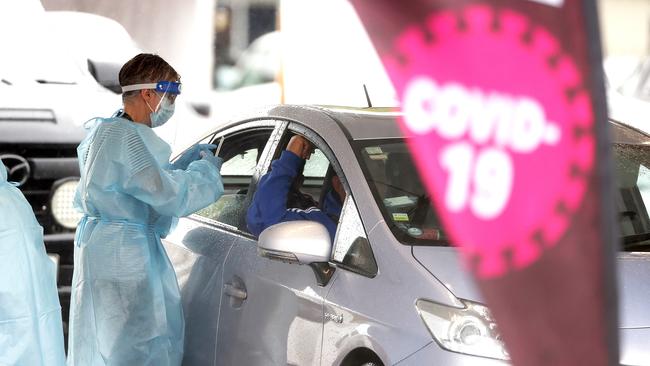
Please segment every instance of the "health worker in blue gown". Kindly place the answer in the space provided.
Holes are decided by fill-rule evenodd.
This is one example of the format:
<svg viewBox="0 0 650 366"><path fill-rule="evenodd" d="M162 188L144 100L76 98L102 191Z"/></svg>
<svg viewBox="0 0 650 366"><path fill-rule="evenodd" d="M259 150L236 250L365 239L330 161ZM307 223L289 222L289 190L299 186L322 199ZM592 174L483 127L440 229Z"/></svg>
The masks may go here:
<svg viewBox="0 0 650 366"><path fill-rule="evenodd" d="M161 242L171 229L175 218L188 215L213 203L224 192L220 174L221 160L210 151L211 145L198 145L187 151L173 164L169 163L171 148L151 130L167 122L174 112L175 100L180 93L180 75L158 55L140 54L126 63L119 72L119 82L122 87L124 108L110 118L97 118L86 125L90 131L78 148L81 177L75 197L75 205L84 215L76 232L70 322L68 364L76 366L123 365L154 366L181 365L183 352L184 322L179 289L174 271Z"/></svg>
<svg viewBox="0 0 650 366"><path fill-rule="evenodd" d="M0 365L51 366L64 366L65 357L61 311L57 290L55 265L47 256L43 240L43 231L36 219L30 205L18 188L7 180L7 169L0 159Z"/></svg>

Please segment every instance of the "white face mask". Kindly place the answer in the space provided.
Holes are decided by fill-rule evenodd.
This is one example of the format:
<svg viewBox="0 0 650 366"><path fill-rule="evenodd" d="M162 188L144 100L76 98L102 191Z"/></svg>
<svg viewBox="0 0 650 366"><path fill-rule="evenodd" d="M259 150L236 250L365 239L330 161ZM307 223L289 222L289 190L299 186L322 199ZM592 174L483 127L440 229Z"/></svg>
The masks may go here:
<svg viewBox="0 0 650 366"><path fill-rule="evenodd" d="M175 104L170 102L169 98L166 98L165 93L161 99L157 106L156 110L152 109L150 105L146 102L151 111L150 115L152 128L159 127L165 124L171 118L174 113L175 109Z"/></svg>

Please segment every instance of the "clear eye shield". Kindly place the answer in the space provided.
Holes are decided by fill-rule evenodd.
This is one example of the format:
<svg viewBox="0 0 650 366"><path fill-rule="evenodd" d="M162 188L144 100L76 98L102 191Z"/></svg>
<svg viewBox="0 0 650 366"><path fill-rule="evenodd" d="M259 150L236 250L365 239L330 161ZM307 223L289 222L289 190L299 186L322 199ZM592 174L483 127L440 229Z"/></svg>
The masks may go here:
<svg viewBox="0 0 650 366"><path fill-rule="evenodd" d="M163 93L164 95L169 94L173 101L176 96L181 94L181 82L165 81L160 81L156 83L147 83L127 85L122 87L122 93L126 92L138 90L150 89L154 89L155 91Z"/></svg>

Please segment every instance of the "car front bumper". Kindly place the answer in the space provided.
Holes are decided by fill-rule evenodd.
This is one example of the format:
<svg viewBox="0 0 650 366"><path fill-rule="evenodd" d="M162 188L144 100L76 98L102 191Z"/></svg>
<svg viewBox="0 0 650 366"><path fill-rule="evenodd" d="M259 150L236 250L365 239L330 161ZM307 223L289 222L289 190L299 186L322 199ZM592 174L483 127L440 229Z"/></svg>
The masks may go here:
<svg viewBox="0 0 650 366"><path fill-rule="evenodd" d="M646 328L621 329L619 332L620 352L620 364L629 366L636 365L648 365L650 358L650 348L648 348L648 341L650 338L650 327Z"/></svg>

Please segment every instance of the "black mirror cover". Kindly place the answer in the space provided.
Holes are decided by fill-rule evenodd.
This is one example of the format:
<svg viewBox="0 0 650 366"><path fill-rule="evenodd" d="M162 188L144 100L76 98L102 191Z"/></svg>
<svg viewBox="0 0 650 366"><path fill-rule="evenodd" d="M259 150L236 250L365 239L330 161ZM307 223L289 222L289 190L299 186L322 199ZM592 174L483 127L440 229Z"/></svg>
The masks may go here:
<svg viewBox="0 0 650 366"><path fill-rule="evenodd" d="M119 72L122 66L116 63L96 61L89 59L87 61L88 65L88 69L90 73L100 85L101 85L117 94L121 94L121 87L119 83Z"/></svg>

